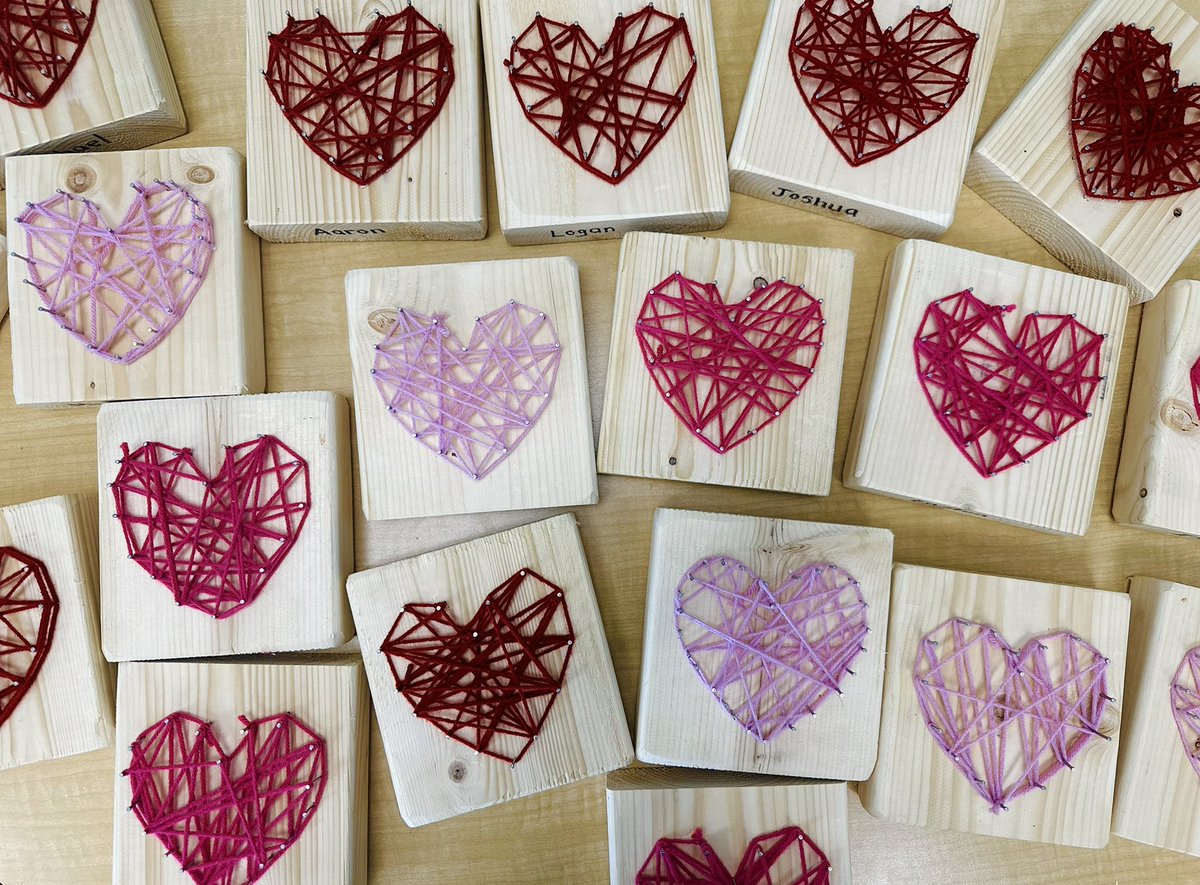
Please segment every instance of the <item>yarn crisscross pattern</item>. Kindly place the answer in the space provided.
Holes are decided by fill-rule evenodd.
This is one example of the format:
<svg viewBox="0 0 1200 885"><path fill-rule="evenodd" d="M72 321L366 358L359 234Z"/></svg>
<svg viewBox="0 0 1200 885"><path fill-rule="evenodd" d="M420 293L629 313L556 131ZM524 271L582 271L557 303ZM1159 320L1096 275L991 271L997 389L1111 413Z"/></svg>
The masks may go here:
<svg viewBox="0 0 1200 885"><path fill-rule="evenodd" d="M27 283L37 291L42 311L95 355L117 364L132 364L161 343L183 317L205 281L215 246L212 222L206 207L190 192L174 183L157 181L148 186L137 181L131 185L136 194L122 221L111 226L97 205L85 198L61 191L46 201L26 206L17 219L26 238Z"/></svg>
<svg viewBox="0 0 1200 885"><path fill-rule="evenodd" d="M1193 404L1197 421L1200 421L1200 357L1198 357L1192 366L1189 372L1189 376L1192 394Z"/></svg>
<svg viewBox="0 0 1200 885"><path fill-rule="evenodd" d="M290 15L282 32L270 34L265 80L282 113L307 146L334 170L359 185L366 185L383 175L417 144L442 112L454 82L453 47L445 32L410 5L392 15L377 12L374 21L363 31L341 31L320 12L313 19L297 20Z"/></svg>
<svg viewBox="0 0 1200 885"><path fill-rule="evenodd" d="M895 26L883 30L875 17L873 0L804 0L798 12L789 52L794 81L814 118L849 164L859 166L885 156L928 129L948 114L967 89L971 62L978 35L961 27L954 19L949 5L935 12L915 8Z"/></svg>
<svg viewBox="0 0 1200 885"><path fill-rule="evenodd" d="M514 38L506 65L511 85L528 120L577 165L605 181L616 185L637 168L662 140L685 107L697 70L695 50L686 20L658 11L651 4L631 15L618 15L606 41L599 47L578 23L567 24L537 15L526 31Z"/></svg>
<svg viewBox="0 0 1200 885"><path fill-rule="evenodd" d="M0 0L0 98L20 107L41 108L47 106L71 73L91 32L99 0Z"/></svg>
<svg viewBox="0 0 1200 885"><path fill-rule="evenodd" d="M1149 30L1121 24L1101 34L1084 53L1074 79L1071 113L1071 137L1083 192L1095 198L1129 201L1154 199L1184 193L1200 187L1200 85L1179 86L1179 71L1171 66L1171 45L1159 42Z"/></svg>
<svg viewBox="0 0 1200 885"><path fill-rule="evenodd" d="M1170 697L1172 712L1184 751L1194 771L1200 777L1200 646L1189 650L1182 659L1172 679L1170 687Z"/></svg>
<svg viewBox="0 0 1200 885"><path fill-rule="evenodd" d="M688 839L661 838L656 842L649 856L637 874L634 885L829 885L831 866L825 854L800 827L789 826L756 837L750 841L736 871L731 873L698 828Z"/></svg>
<svg viewBox="0 0 1200 885"><path fill-rule="evenodd" d="M551 402L561 360L561 346L553 322L543 311L511 301L476 320L466 345L447 327L445 315L425 315L399 307L394 325L381 343L377 345L371 375L389 413L412 437L475 480L483 479L504 461L529 434Z"/></svg>
<svg viewBox="0 0 1200 885"><path fill-rule="evenodd" d="M987 479L1025 462L1091 415L1090 402L1106 376L1100 374L1101 350L1107 335L1094 332L1072 315L1029 313L1023 319L1016 337L1010 337L1003 317L1016 307L984 304L970 289L931 302L913 342L917 376L935 417L953 443L981 476Z"/></svg>
<svg viewBox="0 0 1200 885"><path fill-rule="evenodd" d="M185 712L175 712L147 728L131 744L131 763L123 773L128 779L132 795L129 807L147 834L154 836L197 885L249 885L261 879L276 861L298 840L320 805L328 775L326 740L289 712L253 720L240 717L242 737L232 752L226 755L211 723Z"/></svg>
<svg viewBox="0 0 1200 885"><path fill-rule="evenodd" d="M1093 740L1109 738L1102 732L1104 714L1112 698L1106 693L1108 659L1082 638L1063 630L1030 639L1018 652L993 627L955 617L926 634L918 644L913 678L921 715L935 742L995 814L1007 810L1011 802L1034 789L1047 789L1047 783L1065 769L1073 768L1073 761Z"/></svg>
<svg viewBox="0 0 1200 885"><path fill-rule="evenodd" d="M734 720L757 740L768 743L805 716L813 716L829 696L842 694L841 684L861 651L868 632L867 605L858 581L844 569L829 563L811 563L791 573L776 590L741 562L727 555L702 559L686 571L677 588L675 599L675 626L685 655L704 685Z"/></svg>
<svg viewBox="0 0 1200 885"><path fill-rule="evenodd" d="M649 290L637 319L635 331L644 362L662 398L692 435L720 455L750 440L777 419L796 399L813 376L823 343L825 321L821 301L800 287L781 279L758 288L736 302L725 304L716 283L701 283L676 272Z"/></svg>
<svg viewBox="0 0 1200 885"><path fill-rule="evenodd" d="M211 478L197 465L192 450L150 441L132 452L124 443L117 474L111 485L115 508L130 558L171 592L178 606L186 606L223 620L256 601L292 549L312 509L308 462L274 436L266 435L225 449L224 459L216 475Z"/></svg>
<svg viewBox="0 0 1200 885"><path fill-rule="evenodd" d="M447 602L406 604L379 650L386 655L397 689L413 707L414 714L477 752L516 765L535 742L563 687L575 637L563 590L530 569L521 569L489 593L470 620L460 624L449 612ZM409 662L403 673L397 661Z"/></svg>
<svg viewBox="0 0 1200 885"><path fill-rule="evenodd" d="M48 570L42 561L11 546L0 546L0 727L7 721L34 684L52 645L59 607L59 602Z"/></svg>

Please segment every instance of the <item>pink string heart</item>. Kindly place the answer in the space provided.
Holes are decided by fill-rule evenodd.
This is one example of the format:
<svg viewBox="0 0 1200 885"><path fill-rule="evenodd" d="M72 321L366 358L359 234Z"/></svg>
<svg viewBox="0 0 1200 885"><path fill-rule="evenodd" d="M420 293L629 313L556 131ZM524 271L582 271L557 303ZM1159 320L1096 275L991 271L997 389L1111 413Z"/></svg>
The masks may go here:
<svg viewBox="0 0 1200 885"><path fill-rule="evenodd" d="M1185 752L1194 771L1200 777L1200 647L1194 647L1187 652L1181 662L1171 682L1170 693L1173 717Z"/></svg>
<svg viewBox="0 0 1200 885"><path fill-rule="evenodd" d="M634 885L785 885L829 885L831 878L831 866L826 856L816 844L800 827L788 826L776 831L757 836L749 842L736 871L732 875L698 828L689 839L660 838L654 845L649 856L637 874Z"/></svg>
<svg viewBox="0 0 1200 885"><path fill-rule="evenodd" d="M1200 421L1200 357L1198 357L1191 367L1189 374L1194 408L1197 421Z"/></svg>

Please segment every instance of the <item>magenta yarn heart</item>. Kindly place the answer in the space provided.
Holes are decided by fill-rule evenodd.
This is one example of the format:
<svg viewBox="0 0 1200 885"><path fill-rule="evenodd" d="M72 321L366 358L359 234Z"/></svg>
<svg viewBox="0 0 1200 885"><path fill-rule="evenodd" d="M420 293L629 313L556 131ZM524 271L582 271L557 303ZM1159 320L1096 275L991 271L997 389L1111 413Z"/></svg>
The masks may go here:
<svg viewBox="0 0 1200 885"><path fill-rule="evenodd" d="M561 347L552 322L542 311L513 301L477 319L466 346L446 327L443 315L428 316L399 308L396 321L382 343L378 344L371 374L389 412L413 437L474 479L482 479L508 457L529 433L549 405L561 359Z"/></svg>
<svg viewBox="0 0 1200 885"><path fill-rule="evenodd" d="M1188 651L1181 662L1171 682L1170 692L1173 715L1185 753L1196 774L1200 777L1200 646Z"/></svg>
<svg viewBox="0 0 1200 885"><path fill-rule="evenodd" d="M840 683L863 648L868 629L867 606L856 578L844 569L828 563L810 564L792 573L775 591L748 567L732 557L711 557L700 560L685 572L676 592L675 624L685 655L706 687L740 725L759 741L768 742L804 716L815 715L820 705L833 693L842 694Z"/></svg>

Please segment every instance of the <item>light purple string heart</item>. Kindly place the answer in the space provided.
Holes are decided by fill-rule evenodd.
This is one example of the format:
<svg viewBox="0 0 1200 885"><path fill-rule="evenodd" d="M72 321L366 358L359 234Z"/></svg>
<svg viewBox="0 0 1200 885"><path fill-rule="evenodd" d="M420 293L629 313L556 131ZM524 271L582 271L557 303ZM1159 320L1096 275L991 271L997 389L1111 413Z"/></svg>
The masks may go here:
<svg viewBox="0 0 1200 885"><path fill-rule="evenodd" d="M1196 773L1200 777L1200 646L1187 651L1171 682L1170 691L1172 711L1179 735L1189 762Z"/></svg>

